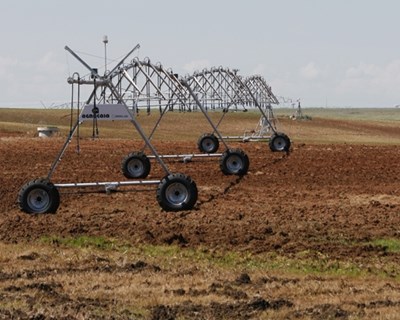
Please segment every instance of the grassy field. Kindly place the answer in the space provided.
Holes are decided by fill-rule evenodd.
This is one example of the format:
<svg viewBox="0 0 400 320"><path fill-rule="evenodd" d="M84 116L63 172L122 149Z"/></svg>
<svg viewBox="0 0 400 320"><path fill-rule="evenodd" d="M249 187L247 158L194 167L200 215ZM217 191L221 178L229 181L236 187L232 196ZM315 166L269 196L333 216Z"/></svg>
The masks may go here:
<svg viewBox="0 0 400 320"><path fill-rule="evenodd" d="M289 119L293 113L293 109L275 109L275 115L278 121L278 131L282 131L289 135L292 140L320 143L341 143L345 141L349 142L372 143L399 143L398 138L378 140L374 139L374 134L370 132L364 133L360 131L366 123L379 127L392 128L398 128L400 123L400 109L329 109L319 108L303 109L303 115L311 118L311 120L302 120L294 121ZM70 130L71 122L71 111L66 109L0 109L0 132L5 132L28 135L32 137L37 135L37 128L41 126L55 126L59 128L61 136L66 136ZM175 140L198 139L200 132L190 129L193 125L203 128L203 132L212 132L211 127L201 112L189 113L170 112L165 115L156 131L155 139ZM259 120L261 114L257 111L229 113L222 119L219 129L223 135L243 135L245 131L254 130ZM99 122L100 135L113 138L140 138L130 122L105 122ZM159 118L159 112L154 112L149 115L142 111L137 118L144 131L149 135ZM82 136L90 136L93 130L92 121L87 121L80 127ZM341 138L336 132L335 120L348 121L345 131L341 130ZM214 123L218 123L222 116L221 112L210 112L209 115ZM76 123L76 111L72 115L72 124Z"/></svg>
<svg viewBox="0 0 400 320"><path fill-rule="evenodd" d="M183 316L176 319L191 319L196 313L189 308L203 306L198 315L201 319L240 319L240 312L248 308L244 314L250 315L257 298L240 307L240 301L248 297L270 297L268 303L277 307L255 310L256 319L348 319L337 315L346 314L341 308L311 311L311 306L325 299L327 307L346 300L351 304L353 290L365 292L386 286L395 279L375 265L368 269L355 263L330 260L320 256L310 259L307 253L299 253L297 257L289 258L271 254L253 255L249 253L212 250L205 248L185 249L175 245L167 246L137 245L101 237L84 237L68 238L48 237L32 243L10 244L0 244L0 257L2 281L0 287L3 292L8 292L5 304L0 301L0 310L25 310L26 314L61 315L63 307L72 318L87 318L79 310L80 303L85 303L90 318L113 319L175 319L174 306L188 305L188 309L184 312L192 316ZM297 303L305 308L309 305L309 315L289 311L284 307L291 307L292 303L287 297L297 297ZM17 279L5 279L6 275L12 274L13 264L18 264L23 275ZM31 295L38 300L33 306L18 297L18 287L27 296ZM396 313L389 309L387 316L379 319L396 319ZM393 287L391 299L398 300L399 293ZM220 313L205 309L204 305L214 309L221 308ZM160 315L157 310L171 305ZM14 302L9 303L11 295L15 295ZM235 302L225 305L232 297ZM191 301L186 300L188 295L192 296ZM329 298L320 299L328 293ZM45 306L53 306L49 311ZM361 319L356 316L349 319ZM63 298L66 293L69 299Z"/></svg>
<svg viewBox="0 0 400 320"><path fill-rule="evenodd" d="M373 121L396 122L400 121L400 109L396 108L308 108L304 108L302 112L304 116L305 115L312 117L320 118L337 119L345 120L366 121ZM278 115L287 116L291 115L294 111L287 109L277 109L276 112Z"/></svg>

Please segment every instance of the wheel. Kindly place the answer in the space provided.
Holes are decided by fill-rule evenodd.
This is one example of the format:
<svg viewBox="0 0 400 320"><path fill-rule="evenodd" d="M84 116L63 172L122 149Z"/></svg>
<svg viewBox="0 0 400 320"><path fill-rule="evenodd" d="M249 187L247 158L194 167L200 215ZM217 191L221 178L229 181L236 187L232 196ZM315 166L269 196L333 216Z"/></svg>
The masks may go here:
<svg viewBox="0 0 400 320"><path fill-rule="evenodd" d="M269 146L271 151L276 152L280 152L285 151L283 152L288 152L290 148L291 142L289 138L286 134L282 133L276 132L271 137L269 141Z"/></svg>
<svg viewBox="0 0 400 320"><path fill-rule="evenodd" d="M214 153L218 150L219 146L219 142L217 137L213 134L209 134L205 133L199 138L198 143L198 147L200 151L200 152L209 153Z"/></svg>
<svg viewBox="0 0 400 320"><path fill-rule="evenodd" d="M42 213L55 213L59 206L60 200L59 193L57 189L49 180L45 179L36 179L25 184L20 190L18 196L18 203L21 210L27 213L39 214Z"/></svg>
<svg viewBox="0 0 400 320"><path fill-rule="evenodd" d="M164 210L169 211L191 210L194 206L197 200L198 194L197 187L195 183L190 177L179 173L174 174L170 174L163 178L160 183L157 189L157 200L159 204Z"/></svg>
<svg viewBox="0 0 400 320"><path fill-rule="evenodd" d="M123 173L126 178L131 179L137 179L146 178L150 172L151 166L149 158L142 152L133 152L123 159L121 167Z"/></svg>
<svg viewBox="0 0 400 320"><path fill-rule="evenodd" d="M226 175L239 175L239 176L247 174L249 166L249 159L245 152L240 149L229 149L224 152L220 159L220 167L222 172Z"/></svg>

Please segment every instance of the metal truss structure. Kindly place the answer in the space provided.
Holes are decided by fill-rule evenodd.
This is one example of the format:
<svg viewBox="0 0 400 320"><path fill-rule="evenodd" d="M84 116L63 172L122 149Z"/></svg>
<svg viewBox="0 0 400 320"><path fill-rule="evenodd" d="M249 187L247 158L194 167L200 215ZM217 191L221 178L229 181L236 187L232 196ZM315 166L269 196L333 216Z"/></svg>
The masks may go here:
<svg viewBox="0 0 400 320"><path fill-rule="evenodd" d="M170 69L164 68L161 63L153 64L148 57L142 61L136 58L129 63L124 64L110 72L107 77L126 105L131 107L134 115L144 109L148 114L154 109L159 109L160 115L148 138L151 139L167 112L175 110L184 111L201 111L211 127L211 132L201 134L198 140L197 145L202 154L195 153L160 155L161 159L180 159L185 162L190 161L194 158L216 157L220 158L220 169L225 174L243 175L247 173L249 165L249 161L245 152L240 149L230 149L227 140L253 141L267 140L272 151L288 151L290 147L290 140L285 134L277 132L271 105L279 103L271 89L261 76L254 76L244 79L238 74L238 70L219 67L196 72L192 75L181 78ZM243 136L222 136L219 130L220 124L229 111L242 109L246 112L248 108L258 108L261 115L260 120L255 130L248 133L245 131ZM155 155L146 156L145 151L147 144L138 152L134 152L126 158L125 162L138 161L138 158L147 160L155 157ZM106 103L112 103L115 95L111 92L107 93L106 88L97 99ZM207 112L218 109L222 110L220 120L214 124ZM126 171L125 176L129 178L135 178L143 176ZM216 153L221 143L224 148L223 153ZM90 99L97 98L92 95Z"/></svg>
<svg viewBox="0 0 400 320"><path fill-rule="evenodd" d="M18 197L20 209L28 213L39 213L56 212L60 200L58 188L105 187L107 192L123 186L157 184L157 201L162 208L169 211L189 210L193 208L197 200L197 188L195 182L189 177L181 173L172 173L162 159L179 158L189 162L193 157L219 157L220 170L227 175L245 175L249 167L249 158L242 149L229 149L226 140L237 138L247 141L268 138L271 151L289 151L290 140L285 134L277 132L274 123L271 119L273 115L271 105L279 102L261 76L253 76L245 79L238 74L238 70L219 67L196 72L192 75L181 78L170 69L165 69L160 63L154 64L148 58L142 61L136 58L126 63L127 58L140 46L136 45L111 71L99 76L97 69L91 67L66 45L65 49L69 52L90 72L88 76L80 77L79 72L67 79L72 88L71 109L71 130L62 148L54 161L46 178L40 178L29 182L21 188ZM51 177L75 134L79 135L79 127L84 122L91 122L93 126L93 137L97 135L98 121L130 121L143 140L144 146L141 151L129 153L122 161L122 173L126 178L138 180L108 182L52 183ZM201 111L211 127L211 133L202 134L198 141L198 148L203 154L159 155L150 141L155 131L166 112L174 110L185 111ZM258 132L249 139L245 137L223 137L218 128L225 116L231 111L241 109L245 111L249 108L257 108L261 114ZM144 109L149 114L155 107L161 114L149 136L145 134L136 118L137 113ZM165 172L165 176L159 180L145 180L151 169L150 158L155 159ZM81 108L80 88L84 85L94 88ZM216 125L211 119L207 111L221 109L222 116ZM72 124L72 115L75 107L77 111L76 123ZM224 153L217 154L220 143L225 147ZM147 156L144 152L147 147L153 155ZM77 101L74 96L77 85Z"/></svg>
<svg viewBox="0 0 400 320"><path fill-rule="evenodd" d="M263 77L259 75L252 75L254 76L247 77L244 82L251 92L253 92L255 98L266 115L268 121L265 120L264 115L261 115L260 119L255 129L249 133L245 132L243 137L244 141L250 141L256 137L264 137L271 134L277 130L276 124L277 120L274 115L272 105L274 104L278 105L279 103L278 99L274 95L270 86L268 85Z"/></svg>
<svg viewBox="0 0 400 320"><path fill-rule="evenodd" d="M81 78L77 72L68 81L72 86L72 92L74 93L74 85L78 86L78 94L77 105L78 115L75 124L71 126L70 132L64 144L53 163L46 178L39 178L31 181L22 186L18 195L19 206L22 211L33 214L56 212L60 203L59 188L66 188L104 187L107 192L116 191L119 187L128 186L157 185L156 197L159 204L164 210L170 211L189 210L193 208L197 200L198 194L196 183L189 177L181 173L172 173L163 161L140 126L128 104L130 100L133 104L139 101L140 96L130 98L127 94L129 89L121 91L122 82L113 83L111 75L115 75L117 79L125 79L134 89L138 88L124 68L120 68L128 56L140 45L136 45L111 71L110 74L102 76L98 74L97 69L92 68L67 46L64 48L68 51L90 71L90 78ZM166 174L161 180L142 180L147 177L150 170L149 160L141 153L132 153L122 160L122 173L129 178L136 178L141 180L130 181L53 183L51 179L56 168L62 159L75 134L79 132L79 126L84 122L92 122L94 129L99 121L130 121ZM80 111L80 89L81 85L88 85L94 88L84 106ZM72 93L71 110L71 116L74 106L74 95ZM166 98L158 89L157 93L164 98ZM172 77L164 80L173 82Z"/></svg>
<svg viewBox="0 0 400 320"><path fill-rule="evenodd" d="M194 72L194 74L185 78L185 80L195 94L198 99L206 110L212 110L221 109L224 111L234 108L236 110L241 107L244 108L248 101L246 95L246 90L241 78L237 73L237 70L231 70L220 67L218 68L205 69L200 72ZM189 105L193 106L194 111L197 109L197 104L192 97L188 96Z"/></svg>
<svg viewBox="0 0 400 320"><path fill-rule="evenodd" d="M178 110L181 111L201 111L210 125L214 134L210 137L202 137L203 152L207 153L207 155L202 154L166 155L160 155L160 158L170 159L173 158L181 158L188 162L191 158L217 157L221 158L220 164L221 171L225 174L243 175L247 173L249 163L247 155L240 149L230 149L218 131L217 127L211 120L207 112L209 107L208 105L204 105L204 96L200 95L195 84L197 79L189 78L179 78L177 74L173 73L171 69L165 69L160 63L152 64L149 58L142 61L134 58L131 62L120 67L117 71L113 71L108 74L109 80L118 91L118 95L124 100L124 103L132 108L134 115L141 110L145 110L149 114L153 108L160 110L160 117L156 122L152 131L149 136L149 140L152 138L161 121L168 111ZM213 93L220 102L220 108L224 104L227 109L231 104L232 106L230 92L240 99L240 96L231 88L224 88L218 85L216 89ZM112 103L114 96L113 92L108 92L104 91L97 98L106 103ZM225 147L224 153L216 154L220 141ZM140 152L143 156L147 145L146 144ZM210 87L202 91L208 95ZM229 98L221 99L222 94ZM154 158L154 156L146 156L146 158ZM209 81L216 81L212 79ZM92 96L91 99L96 97Z"/></svg>
<svg viewBox="0 0 400 320"><path fill-rule="evenodd" d="M187 77L187 81L207 110L223 109L223 112L217 124L217 128L230 110L238 111L239 110L247 111L249 108L258 109L261 115L258 123L255 129L250 131L245 131L242 136L225 136L225 140L237 140L245 142L250 141L269 141L271 151L288 151L290 147L290 140L285 134L277 132L276 125L276 121L272 109L272 104L279 104L278 100L275 96L263 77L257 75L245 78L241 77L236 69L231 70L220 67L216 68L206 69L201 72L196 72L191 76ZM200 151L201 147L199 143Z"/></svg>
<svg viewBox="0 0 400 320"><path fill-rule="evenodd" d="M227 148L225 140L250 141L268 141L271 151L288 151L290 147L290 139L284 134L277 131L277 120L273 112L272 105L280 103L262 76L256 75L245 78L238 74L238 70L220 67L196 71L191 75L181 78L169 68L165 68L160 62L153 64L149 58L142 60L136 58L125 64L126 57L120 63L104 76L113 86L126 105L136 114L143 111L149 114L153 110L160 110L160 118L155 125L150 139L167 111L200 111L199 103L206 112L217 110L222 111L220 119L213 125L207 116L211 126L215 126L210 134L204 134L199 138L198 145L200 151L208 153L215 153L218 148L213 141L218 140ZM243 131L242 135L219 137L218 128L229 111L246 111L251 108L260 110L260 118L254 129ZM101 103L115 103L115 94L105 87L96 97L93 92L86 103L96 99ZM206 143L209 147L203 147ZM191 95L189 87L193 93Z"/></svg>
<svg viewBox="0 0 400 320"><path fill-rule="evenodd" d="M172 69L165 69L161 63L153 64L148 57L142 61L136 58L128 64L122 66L116 70L112 70L106 77L111 81L126 105L132 108L135 113L145 109L148 114L153 109L158 109L161 113L165 108L172 110L177 107L182 111L189 110L186 105L186 101L187 91L178 78L178 75L173 73ZM107 103L112 103L114 98L113 94L103 91L99 99Z"/></svg>
<svg viewBox="0 0 400 320"><path fill-rule="evenodd" d="M199 139L198 145L201 152L214 153L218 150L215 140L219 141L227 147L225 140L258 141L269 141L271 151L288 151L290 147L290 139L282 133L278 133L276 129L276 121L272 109L272 104L279 104L278 100L272 92L271 88L261 76L252 76L245 79L238 74L238 70L219 67L195 72L191 75L181 78L170 69L165 69L160 63L154 64L147 58L142 61L136 58L120 67L120 69L111 71L107 76L118 90L119 94L127 105L132 107L135 113L145 109L148 114L153 109L158 109L161 115L155 126L150 138L158 126L165 113L172 110L187 111L203 111L213 130L211 134L203 134ZM255 129L250 132L245 131L243 136L228 136L224 137L219 134L218 128L222 121L229 111L247 110L251 108L256 108L261 112L260 120ZM217 123L213 124L205 112L220 109L222 115ZM112 102L112 96L103 93L99 98L107 102Z"/></svg>

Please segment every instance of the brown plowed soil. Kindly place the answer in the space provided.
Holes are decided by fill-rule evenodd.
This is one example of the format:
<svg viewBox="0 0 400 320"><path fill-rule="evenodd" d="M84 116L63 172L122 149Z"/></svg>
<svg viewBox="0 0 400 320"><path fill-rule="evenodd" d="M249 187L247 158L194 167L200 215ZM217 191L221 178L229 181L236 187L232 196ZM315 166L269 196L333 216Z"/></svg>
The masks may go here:
<svg viewBox="0 0 400 320"><path fill-rule="evenodd" d="M186 173L196 182L199 192L199 198L194 210L175 213L162 211L156 200L156 185L121 187L119 192L105 193L104 187L79 189L60 188L61 203L57 214L29 215L20 211L17 204L17 195L22 185L26 182L46 175L63 142L59 139L21 138L3 138L0 145L0 162L2 166L0 221L2 229L7 231L0 234L1 241L15 241L35 238L51 234L66 236L79 234L118 237L135 242L149 242L155 244L169 243L177 241L188 246L206 246L255 252L278 251L288 254L311 249L329 253L338 257L351 255L360 256L368 247L349 252L342 245L343 241L366 241L374 237L399 237L400 175L400 148L395 146L333 145L294 145L290 154L270 152L264 143L250 143L241 145L250 158L250 170L245 177L225 176L220 170L218 157L206 159L194 158L192 162L167 161L170 171ZM141 144L130 141L101 139L97 141L85 140L81 142L81 154L74 153L75 145L71 145L52 177L53 183L77 182L126 181L121 172L121 162L124 156L141 148ZM160 154L166 154L171 150L182 153L195 150L190 143L166 142L157 146ZM159 179L166 175L157 163L152 160L152 169L148 180Z"/></svg>
<svg viewBox="0 0 400 320"><path fill-rule="evenodd" d="M60 188L61 202L56 214L31 215L21 212L17 203L18 192L26 182L47 175L50 167L64 142L62 138L43 139L4 134L0 139L0 197L0 241L6 244L30 241L45 236L101 236L120 239L130 243L175 244L185 247L246 252L250 254L271 253L287 257L298 257L299 253L311 258L328 257L332 260L356 262L360 264L381 263L385 277L399 277L398 270L392 271L387 266L400 264L400 255L382 246L371 246L370 241L374 239L400 239L400 147L396 145L324 144L293 143L290 153L271 153L266 143L230 143L230 147L241 147L250 158L250 168L246 177L226 176L220 170L218 157L206 159L195 158L189 163L174 160L166 161L171 172L182 172L192 177L199 189L199 199L193 210L173 213L162 211L156 199L156 185L122 187L116 192L105 193L104 188ZM204 291L189 290L163 291L173 295L188 297L188 302L172 306L157 304L151 311L151 319L173 319L180 317L204 319L237 318L257 319L260 312L285 308L286 312L276 313L284 318L331 319L335 318L368 317L372 309L379 310L383 307L399 311L400 300L386 299L385 290L398 290L398 284L381 284L382 297L345 306L336 300L323 299L307 305L298 305L301 297L294 295L273 294L274 288L303 281L305 286L312 282L329 281L321 278L263 278L251 279L245 274L240 278L213 283ZM76 153L76 143L72 142L52 176L52 183L118 181L126 181L121 172L121 161L129 152L141 150L142 142L119 139L82 139L80 154ZM197 152L194 142L157 141L155 145L160 154ZM58 283L36 283L21 288L9 287L0 292L0 299L15 291L35 289L53 296L62 289ZM216 303L201 305L189 301L191 296L217 294L232 298L236 302ZM93 309L111 309L112 301L87 300L74 305L74 310L84 310L86 305ZM158 163L151 159L152 168L148 179L161 179L165 174ZM250 286L256 291L266 287L271 288L270 299L249 296ZM0 312L0 317L29 317L24 313L19 313L10 311ZM59 304L72 305L61 294ZM0 282L7 278L0 270ZM62 315L64 311L56 311L56 317ZM121 313L117 318L126 318ZM40 315L52 314L44 311ZM127 318L135 318L131 313Z"/></svg>

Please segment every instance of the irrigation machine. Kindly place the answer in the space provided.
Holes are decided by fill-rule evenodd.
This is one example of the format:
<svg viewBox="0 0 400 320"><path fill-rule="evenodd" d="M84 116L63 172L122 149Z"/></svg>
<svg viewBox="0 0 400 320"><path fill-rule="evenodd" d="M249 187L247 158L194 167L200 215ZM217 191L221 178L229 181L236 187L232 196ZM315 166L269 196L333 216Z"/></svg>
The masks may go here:
<svg viewBox="0 0 400 320"><path fill-rule="evenodd" d="M205 152L212 153L217 151L219 147L219 143L222 139L246 142L257 141L268 141L271 151L281 151L288 152L291 144L289 137L285 134L276 130L276 119L273 113L272 104L280 104L262 76L253 76L243 79L238 73L236 69L232 70L220 67L218 68L205 69L201 72L196 72L187 78L188 83L193 89L203 104L207 106L207 110L222 110L222 114L216 125L217 129L230 111L237 111L241 110L245 112L250 108L258 110L261 115L255 129L250 131L244 131L243 135L233 136L224 136L216 135L217 131L201 135L198 141L198 147L201 152Z"/></svg>
<svg viewBox="0 0 400 320"><path fill-rule="evenodd" d="M153 64L148 57L142 61L136 58L129 63L122 66L121 72L111 75L111 79L126 103L131 106L135 113L145 109L148 114L155 109L159 109L160 115L154 126L148 138L151 139L167 112L177 110L183 112L201 111L211 127L211 133L204 133L200 135L197 144L200 153L159 155L164 159L181 159L185 162L190 161L194 158L219 158L220 168L225 175L245 175L249 167L249 158L243 150L238 148L232 149L227 144L227 140L250 141L269 141L269 146L272 151L283 151L288 152L290 147L290 140L287 135L276 130L276 120L273 114L271 104L279 104L272 91L261 76L252 76L244 80L236 71L221 67L194 73L181 79L170 69L166 69L159 63ZM250 132L245 131L243 136L222 136L219 129L221 122L231 110L238 111L240 108L245 111L249 108L257 108L260 112L261 116L256 128ZM129 154L125 159L124 174L127 178L141 178L146 177L150 170L150 160L154 155L147 156L144 151L147 146L146 143L141 151ZM209 112L217 109L222 110L222 115L217 123L212 122ZM225 149L223 153L217 153L221 143Z"/></svg>
<svg viewBox="0 0 400 320"><path fill-rule="evenodd" d="M249 159L245 152L238 148L230 148L216 126L211 119L204 105L189 79L184 78L180 79L171 69L165 69L160 63L154 64L147 58L142 61L136 58L129 63L122 66L119 73L112 74L110 76L115 88L119 89L119 96L123 97L125 103L131 107L134 113L144 109L149 113L156 108L159 109L159 116L148 138L151 139L164 117L169 111L178 110L184 112L188 112L196 110L200 110L211 127L217 142L219 146L219 141L224 145L225 149L223 153L215 153L215 151L207 149L210 143L204 135L202 144L205 153L173 154L158 156L163 159L180 159L186 162L190 161L194 158L219 158L220 168L225 175L245 175L249 167ZM145 150L149 145L145 144L142 150L130 153L124 160L123 169L124 175L128 178L144 178L149 174L150 168L150 160L156 155L146 155ZM105 100L113 99L111 95L106 95Z"/></svg>
<svg viewBox="0 0 400 320"><path fill-rule="evenodd" d="M138 101L125 96L126 92L122 92L120 84L115 84L115 79L126 79L134 88L138 89L123 66L126 60L140 45L136 45L110 72L105 71L103 76L99 74L97 69L91 67L72 50L68 46L64 48L89 70L89 75L81 78L77 72L72 77L68 78L68 82L72 87L71 112L75 107L74 86L78 86L77 112L78 114L76 122L72 126L66 140L51 166L46 177L35 179L25 184L20 190L18 196L18 201L20 209L25 212L34 214L45 213L54 213L58 209L60 202L59 188L68 188L102 187L107 191L116 190L120 187L129 186L157 185L156 197L159 204L165 211L172 211L189 210L193 208L197 200L198 192L195 182L187 175L180 173L172 173L168 168L135 118L135 108L133 103ZM92 122L94 129L99 121L129 121L151 151L153 156L162 168L165 174L161 180L144 180L150 168L148 160L143 153L130 154L122 163L122 168L124 175L130 178L137 178L141 180L101 182L67 183L55 183L51 181L53 174L61 160L74 135L79 134L79 126L85 122ZM80 88L83 84L94 87L84 106L80 109ZM164 83L177 83L173 76L163 71ZM157 93L162 96L161 90ZM152 72L158 72L155 68Z"/></svg>
<svg viewBox="0 0 400 320"><path fill-rule="evenodd" d="M106 191L115 190L123 186L157 185L157 202L166 211L191 210L197 201L197 188L195 182L187 175L180 173L172 173L163 160L167 159L180 159L187 162L195 158L218 158L221 171L226 175L246 175L249 167L249 158L241 148L229 148L227 140L252 141L268 140L271 151L288 151L290 147L290 140L286 134L277 131L271 105L279 103L262 76L253 76L245 79L238 75L238 70L219 67L196 72L192 75L181 78L170 69L166 69L159 63L153 64L148 57L142 61L136 58L126 62L133 52L141 46L137 45L117 63L111 71L107 71L107 58L104 75L100 75L97 69L91 67L79 56L66 45L65 49L89 71L88 75L82 77L76 72L67 79L72 88L71 109L71 131L53 163L47 177L33 180L24 185L19 192L18 199L20 208L27 213L38 213L55 212L59 206L60 200L58 189L67 188L104 187ZM71 183L53 183L51 179L56 168L76 133L79 139L79 127L83 122L93 122L93 135L96 134L97 124L102 121L130 121L142 139L144 144L141 150L131 152L122 160L121 171L128 181ZM211 128L211 132L200 135L197 144L200 153L162 155L157 152L151 141L164 116L170 111L176 110L183 112L201 111ZM238 111L241 107L244 112L249 108L257 108L261 115L257 128L249 133L245 132L243 136L224 136L220 133L219 126L230 110ZM146 135L137 119L137 114L144 109L148 113L157 108L160 114L150 134ZM150 159L155 159L164 171L166 176L159 180L144 180L149 175L151 168ZM81 108L80 95L82 85L94 88ZM220 108L222 115L216 124L212 121L209 112ZM77 112L76 123L72 124L72 113L76 107ZM221 153L217 153L221 143L225 150ZM77 99L73 96L77 85ZM147 156L146 149L152 153Z"/></svg>

